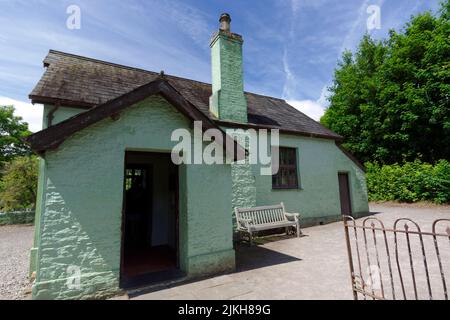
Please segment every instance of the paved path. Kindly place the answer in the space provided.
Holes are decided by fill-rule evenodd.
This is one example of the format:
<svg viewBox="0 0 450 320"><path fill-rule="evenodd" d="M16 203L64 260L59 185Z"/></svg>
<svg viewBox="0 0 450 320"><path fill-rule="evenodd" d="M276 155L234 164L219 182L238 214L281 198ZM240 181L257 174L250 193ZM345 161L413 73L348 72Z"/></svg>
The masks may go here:
<svg viewBox="0 0 450 320"><path fill-rule="evenodd" d="M25 291L29 290L31 285L28 279L28 273L30 252L34 231L34 226L0 226L0 300L6 300L21 299L25 298Z"/></svg>
<svg viewBox="0 0 450 320"><path fill-rule="evenodd" d="M133 299L241 299L248 300L283 299L352 299L349 271L346 248L342 223L334 223L328 225L309 228L303 231L307 236L299 239L291 238L266 243L256 247L240 247L237 251L238 269L236 273L216 277L191 283L178 285L160 290L134 296ZM380 213L375 216L386 222L386 226L392 226L393 221L398 218L406 217L416 220L426 231L430 230L432 221L442 218L450 218L450 207L426 207L391 205L371 205L371 211Z"/></svg>
<svg viewBox="0 0 450 320"><path fill-rule="evenodd" d="M136 296L132 299L247 299L251 300L280 299L352 299L346 250L342 222L304 229L306 236L299 239L282 237L276 241L269 241L257 247L241 246L237 251L238 269L235 273L216 277L187 284L183 284ZM20 299L25 297L24 292L30 285L27 278L29 259L29 250L32 244L33 226L8 226L0 228L0 299ZM417 221L426 232L430 230L432 221L441 218L450 218L450 207L423 207L399 205L371 205L371 211L378 212L377 217L390 226L396 218L407 217Z"/></svg>

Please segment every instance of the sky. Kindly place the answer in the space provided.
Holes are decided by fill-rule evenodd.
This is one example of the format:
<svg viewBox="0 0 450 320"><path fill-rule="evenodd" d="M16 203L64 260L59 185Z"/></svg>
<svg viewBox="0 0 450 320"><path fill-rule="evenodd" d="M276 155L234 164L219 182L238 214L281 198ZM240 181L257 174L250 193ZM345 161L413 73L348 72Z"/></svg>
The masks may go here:
<svg viewBox="0 0 450 320"><path fill-rule="evenodd" d="M327 106L328 87L332 84L333 71L344 50L355 50L364 33L369 33L376 39L384 38L392 27L398 31L412 15L428 10L437 11L440 0L235 0L68 0L0 0L0 105L15 105L17 114L29 123L31 131L41 130L42 106L30 104L29 94L44 72L42 61L50 49L58 50L158 72L164 69L165 73L211 83L209 39L218 28L218 19L221 13L227 12L232 16L231 30L244 36L244 74L246 91L282 98L318 121ZM80 9L80 20L73 20L73 5Z"/></svg>

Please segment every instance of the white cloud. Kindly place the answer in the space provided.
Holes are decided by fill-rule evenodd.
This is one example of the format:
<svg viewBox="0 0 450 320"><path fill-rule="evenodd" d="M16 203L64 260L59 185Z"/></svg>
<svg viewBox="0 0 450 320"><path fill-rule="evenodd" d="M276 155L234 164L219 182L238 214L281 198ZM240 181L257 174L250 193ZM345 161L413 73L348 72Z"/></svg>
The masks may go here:
<svg viewBox="0 0 450 320"><path fill-rule="evenodd" d="M15 108L15 115L23 118L23 120L29 124L29 131L36 132L42 130L42 126L43 106L37 104L35 105L6 97L0 96L0 105L2 106L9 105L13 105Z"/></svg>
<svg viewBox="0 0 450 320"><path fill-rule="evenodd" d="M319 121L322 116L324 115L325 110L324 108L319 102L311 100L287 100L287 103L308 116L317 121Z"/></svg>
<svg viewBox="0 0 450 320"><path fill-rule="evenodd" d="M325 109L329 104L328 98L329 98L331 93L330 92L328 88L329 87L325 85L322 89L321 94L317 102L318 103Z"/></svg>
<svg viewBox="0 0 450 320"><path fill-rule="evenodd" d="M370 32L370 30L367 30L367 20L369 16L367 12L367 8L371 5L376 5L382 7L385 0L375 0L377 1L369 0L365 0L360 6L358 10L358 14L356 18L350 28L345 37L341 47L340 54L346 50L353 50L360 40L362 36L361 32L362 30Z"/></svg>
<svg viewBox="0 0 450 320"><path fill-rule="evenodd" d="M283 66L284 71L286 79L285 80L285 84L283 88L283 98L288 99L289 99L293 96L293 92L297 91L295 87L297 83L295 76L291 70L289 66L289 65L286 48L285 47L282 60Z"/></svg>

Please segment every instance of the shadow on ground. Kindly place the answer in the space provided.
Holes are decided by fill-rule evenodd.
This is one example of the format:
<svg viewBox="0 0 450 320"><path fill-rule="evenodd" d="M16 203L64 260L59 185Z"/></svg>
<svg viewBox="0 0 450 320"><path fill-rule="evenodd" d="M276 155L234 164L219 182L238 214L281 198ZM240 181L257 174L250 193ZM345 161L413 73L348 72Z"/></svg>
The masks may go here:
<svg viewBox="0 0 450 320"><path fill-rule="evenodd" d="M255 244L251 247L245 243L240 243L236 245L236 271L230 274L236 274L242 272L289 263L292 262L301 261L301 259L262 247L258 246L259 245L267 243L292 239L292 235L276 235L257 238L255 240ZM137 289L136 291L132 290L128 291L129 298L132 298L140 295L159 291L214 278L219 275L214 275L212 276L204 277L187 280L185 279L181 279L170 282L162 283L144 288Z"/></svg>
<svg viewBox="0 0 450 320"><path fill-rule="evenodd" d="M252 270L271 266L293 262L297 261L301 261L301 259L275 251L262 247L256 245L258 245L270 242L287 240L293 238L290 236L270 236L256 239L255 244L258 244L251 247L245 244L239 244L236 248L236 272L240 272Z"/></svg>

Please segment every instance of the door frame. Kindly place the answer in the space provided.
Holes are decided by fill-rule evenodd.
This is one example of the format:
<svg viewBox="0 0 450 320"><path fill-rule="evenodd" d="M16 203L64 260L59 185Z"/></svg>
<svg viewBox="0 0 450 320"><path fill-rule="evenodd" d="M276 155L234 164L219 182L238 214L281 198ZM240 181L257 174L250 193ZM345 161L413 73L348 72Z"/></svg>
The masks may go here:
<svg viewBox="0 0 450 320"><path fill-rule="evenodd" d="M121 239L120 258L119 281L119 285L122 289L126 286L124 284L125 280L123 273L125 258L125 244L126 214L125 210L126 206L126 194L125 190L126 184L126 172L128 157L129 154L152 154L156 155L161 154L170 155L170 153L166 152L136 151L126 150L124 155L123 170L122 193L121 229ZM180 183L180 166L173 164L169 158L170 163L176 168L175 173L175 202L176 200L175 209L175 225L176 259L176 271L169 271L169 274L173 274L173 277L177 277L184 274L180 274L180 205L179 201L180 197L180 189L179 191ZM147 284L143 282L142 285Z"/></svg>

